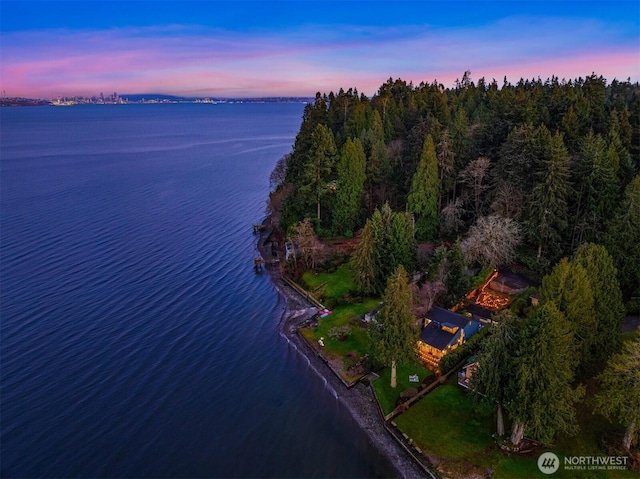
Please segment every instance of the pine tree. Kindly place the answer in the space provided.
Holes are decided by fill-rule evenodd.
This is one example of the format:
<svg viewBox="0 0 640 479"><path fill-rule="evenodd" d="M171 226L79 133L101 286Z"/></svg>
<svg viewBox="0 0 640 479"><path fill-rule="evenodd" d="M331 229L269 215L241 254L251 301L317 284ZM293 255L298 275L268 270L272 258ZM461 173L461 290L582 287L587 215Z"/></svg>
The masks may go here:
<svg viewBox="0 0 640 479"><path fill-rule="evenodd" d="M594 362L592 353L596 339L597 323L594 308L594 298L591 283L585 269L577 262L569 262L567 258L563 258L553 269L551 273L543 278L540 290L540 299L544 302L551 301L564 313L568 321L573 325L576 344L582 371L589 371Z"/></svg>
<svg viewBox="0 0 640 479"><path fill-rule="evenodd" d="M376 210L372 216L372 220L376 249L374 255L376 289L380 295L384 290L388 278L399 265L403 265L405 270L413 272L415 265L416 252L415 235L411 218L403 213L394 213L386 202L380 210Z"/></svg>
<svg viewBox="0 0 640 479"><path fill-rule="evenodd" d="M405 269L400 265L389 278L383 297L383 305L376 317L376 322L372 325L371 334L373 355L383 363L391 367L391 387L395 388L397 384L396 375L397 362L407 362L415 360L415 353L417 334L416 320L412 310L412 304L411 291Z"/></svg>
<svg viewBox="0 0 640 479"><path fill-rule="evenodd" d="M527 436L548 444L559 431L570 435L577 432L575 405L584 394L583 388L573 389L571 385L574 377L575 354L572 327L553 303L550 302L534 309L532 314L523 322L518 339L517 358L517 365L515 373L515 397L505 406L513 421L513 429L510 441L516 445L520 443L526 431Z"/></svg>
<svg viewBox="0 0 640 479"><path fill-rule="evenodd" d="M372 221L368 218L360 235L360 239L354 253L351 258L351 268L354 284L358 290L364 294L369 295L376 293L376 289L375 278L376 274L374 256L376 253L376 247Z"/></svg>
<svg viewBox="0 0 640 479"><path fill-rule="evenodd" d="M381 295L387 283L387 279L396 268L401 264L406 270L413 271L415 267L417 248L414 237L413 225L410 216L405 213L394 213L386 202L381 209L376 209L363 230L360 241L352 258L354 270L364 277L356 279L358 290L366 294L376 293Z"/></svg>
<svg viewBox="0 0 640 479"><path fill-rule="evenodd" d="M549 157L542 160L541 168L536 175L536 183L532 191L528 222L530 235L538 247L538 258L542 256L543 247L549 248L554 256L560 252L568 222L568 199L571 192L571 187L569 182L570 174L568 154L560 134L556 134L551 139L549 147Z"/></svg>
<svg viewBox="0 0 640 479"><path fill-rule="evenodd" d="M438 167L438 163L434 143L431 135L428 135L424 142L422 154L416 172L413 177L411 188L407 201L407 207L410 212L416 215L416 236L419 241L427 241L433 239L437 236L439 224L438 213L439 188Z"/></svg>
<svg viewBox="0 0 640 479"><path fill-rule="evenodd" d="M608 417L614 416L623 424L627 426L623 441L623 446L626 451L630 451L631 445L640 437L640 337L625 343L623 350L610 358L604 371L598 378L600 385L600 393L595 396L595 410Z"/></svg>
<svg viewBox="0 0 640 479"><path fill-rule="evenodd" d="M455 188L455 156L452 143L448 130L444 130L438 143L436 150L438 162L439 180L439 190L440 194L438 200L438 215L440 215L443 208L443 198L446 199L449 191Z"/></svg>
<svg viewBox="0 0 640 479"><path fill-rule="evenodd" d="M366 185L368 214L372 214L375 208L381 206L387 199L387 191L390 186L390 177L391 167L384 141L384 131L380 115L378 111L374 111L372 118L371 127L361 135L361 140L367 156L366 175Z"/></svg>
<svg viewBox="0 0 640 479"><path fill-rule="evenodd" d="M572 105L568 110L562 119L562 129L567 146L571 152L576 152L579 146L580 128L579 120Z"/></svg>
<svg viewBox="0 0 640 479"><path fill-rule="evenodd" d="M305 106L301 125L296 137L292 154L287 166L286 181L296 186L302 178L305 167L308 162L308 154L311 146L313 133L319 124L326 125L328 121L327 106L326 98L317 93L314 103L310 103Z"/></svg>
<svg viewBox="0 0 640 479"><path fill-rule="evenodd" d="M341 149L337 166L336 197L332 212L333 230L335 234L351 236L360 221L360 212L365 179L366 157L360 140L348 138Z"/></svg>
<svg viewBox="0 0 640 479"><path fill-rule="evenodd" d="M575 210L575 218L576 222L573 241L573 247L586 242L595 241L599 239L618 202L619 190L616 173L603 138L599 135L594 135L592 130L582 141L578 164L574 171L577 196Z"/></svg>
<svg viewBox="0 0 640 479"><path fill-rule="evenodd" d="M601 361L605 360L620 347L620 341L621 321L625 313L616 269L612 259L604 246L590 243L586 243L579 248L573 261L579 264L585 269L590 282L594 300L594 309L597 320L597 329L592 347L592 354L594 361Z"/></svg>
<svg viewBox="0 0 640 479"><path fill-rule="evenodd" d="M537 155L536 136L535 131L531 125L526 124L510 132L507 138L500 148L498 160L493 166L492 174L495 186L506 183L524 191L531 191L533 184L533 177L530 173L537 167Z"/></svg>
<svg viewBox="0 0 640 479"><path fill-rule="evenodd" d="M504 310L494 316L494 320L498 323L491 334L485 341L476 357L479 367L470 378L470 389L481 394L480 399L493 405L497 403L497 435L504 436L503 406L516 397L516 386L515 381L517 365L515 352L519 346L518 337L519 320L510 310Z"/></svg>
<svg viewBox="0 0 640 479"><path fill-rule="evenodd" d="M447 291L446 300L449 306L455 305L469 292L471 283L469 276L466 273L466 261L459 238L447 252L447 268L446 277L444 283Z"/></svg>
<svg viewBox="0 0 640 479"><path fill-rule="evenodd" d="M611 221L604 241L607 249L611 255L618 270L621 287L635 295L640 295L640 176L636 176L625 188L624 199L617 213Z"/></svg>
<svg viewBox="0 0 640 479"><path fill-rule="evenodd" d="M413 222L410 214L397 212L393 214L390 227L388 250L389 266L395 269L398 265L402 265L406 271L412 273L415 269L415 261L417 249L413 227Z"/></svg>
<svg viewBox="0 0 640 479"><path fill-rule="evenodd" d="M310 199L316 203L316 215L319 222L321 219L321 198L330 190L328 185L332 174L335 161L336 151L333 135L327 127L319 123L315 128L311 137L311 143L308 155L308 163L306 164L302 174L302 183L299 188L302 193L307 194Z"/></svg>
<svg viewBox="0 0 640 479"><path fill-rule="evenodd" d="M467 112L464 107L458 106L453 123L451 127L451 136L455 162L455 170L459 171L465 167L470 157L469 122Z"/></svg>

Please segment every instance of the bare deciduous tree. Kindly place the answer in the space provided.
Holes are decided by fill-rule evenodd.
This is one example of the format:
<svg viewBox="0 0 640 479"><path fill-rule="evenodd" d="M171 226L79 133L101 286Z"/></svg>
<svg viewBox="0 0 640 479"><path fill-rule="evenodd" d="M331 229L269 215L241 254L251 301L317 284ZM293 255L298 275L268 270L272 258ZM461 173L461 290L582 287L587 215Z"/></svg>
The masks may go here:
<svg viewBox="0 0 640 479"><path fill-rule="evenodd" d="M462 200L460 198L456 198L454 202L450 200L440 213L440 227L443 234L454 234L458 232L463 225L462 215L464 211L462 204Z"/></svg>
<svg viewBox="0 0 640 479"><path fill-rule="evenodd" d="M413 295L412 296L413 302L412 306L415 316L419 319L423 318L431 310L438 295L445 291L445 285L440 281L426 281L420 288L414 283L412 286Z"/></svg>
<svg viewBox="0 0 640 479"><path fill-rule="evenodd" d="M502 183L497 189L494 200L491 206L491 210L495 213L506 218L517 219L522 211L524 203L524 194L522 190L508 183Z"/></svg>
<svg viewBox="0 0 640 479"><path fill-rule="evenodd" d="M470 162L465 169L461 171L459 176L461 181L470 187L470 201L474 214L474 218L479 218L482 212L484 201L484 196L483 194L488 187L486 183L490 164L490 160L486 157L480 157Z"/></svg>
<svg viewBox="0 0 640 479"><path fill-rule="evenodd" d="M327 246L319 240L309 219L305 218L304 220L291 226L289 238L296 246L303 259L308 267L313 269L317 265L325 261L328 257L329 252Z"/></svg>
<svg viewBox="0 0 640 479"><path fill-rule="evenodd" d="M283 185L286 179L287 167L291 154L284 154L277 162L269 177L270 187L272 191L277 189L279 186Z"/></svg>
<svg viewBox="0 0 640 479"><path fill-rule="evenodd" d="M463 249L466 255L469 260L477 260L482 264L488 266L497 267L509 263L513 258L522 238L520 226L514 220L497 215L493 215L485 217L480 217L470 229L468 236L463 242Z"/></svg>

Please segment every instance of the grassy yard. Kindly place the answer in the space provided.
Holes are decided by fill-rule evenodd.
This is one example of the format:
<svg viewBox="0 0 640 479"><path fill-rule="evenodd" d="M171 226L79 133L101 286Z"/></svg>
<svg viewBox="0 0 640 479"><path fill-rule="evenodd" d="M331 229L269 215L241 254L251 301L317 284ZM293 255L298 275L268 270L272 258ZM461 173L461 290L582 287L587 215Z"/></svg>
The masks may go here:
<svg viewBox="0 0 640 479"><path fill-rule="evenodd" d="M347 293L355 290L353 282L349 263L345 263L338 268L334 273L322 273L316 274L309 272L304 273L302 278L307 290L311 292L315 297L325 299L331 299L336 300Z"/></svg>
<svg viewBox="0 0 640 479"><path fill-rule="evenodd" d="M438 388L395 419L399 429L413 439L418 446L428 454L442 459L441 467L450 475L456 477L464 477L492 469L494 478L522 478L551 477L540 472L537 467L537 459L541 453L550 450L559 456L561 463L565 456L608 455L598 447L598 440L604 429L610 427L603 418L593 417L585 404L580 413L581 433L575 438L559 438L553 448L538 451L530 456L508 455L498 450L491 436L495 429L495 411L485 406L479 406L473 400L470 395L453 383L449 383ZM575 471L563 470L562 466L552 477L563 478L583 477L588 478L625 478L638 477L635 473L628 471Z"/></svg>
<svg viewBox="0 0 640 479"><path fill-rule="evenodd" d="M343 361L345 378L351 380L346 368L355 362L369 351L369 337L366 329L359 326L359 316L379 306L379 299L371 299L361 303L340 305L334 308L332 314L324 318L320 318L317 327L303 328L299 331L310 343L317 344L318 340L323 338L324 347L321 349L328 359L338 359ZM331 337L329 333L332 328L349 324L351 330L346 339L342 341Z"/></svg>
<svg viewBox="0 0 640 479"><path fill-rule="evenodd" d="M390 387L391 368L387 367L380 372L380 377L373 384L376 395L383 411L385 415L391 413L394 409L401 392L409 388L419 388L421 382L427 377L434 374L430 371L417 364L406 365L402 364L397 366L397 386L395 389ZM409 376L417 374L420 382L415 383L409 382Z"/></svg>

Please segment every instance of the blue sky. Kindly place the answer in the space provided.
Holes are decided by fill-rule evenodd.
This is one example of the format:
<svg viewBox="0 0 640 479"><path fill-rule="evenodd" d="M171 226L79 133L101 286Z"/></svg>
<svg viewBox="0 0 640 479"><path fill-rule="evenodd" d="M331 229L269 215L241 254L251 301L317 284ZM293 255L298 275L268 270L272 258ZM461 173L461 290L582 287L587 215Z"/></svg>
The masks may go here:
<svg viewBox="0 0 640 479"><path fill-rule="evenodd" d="M448 87L467 70L471 70L473 79L483 77L516 82L521 78L584 77L594 72L609 79L640 81L640 2L611 2L589 1L549 2L488 1L332 2L290 1L286 2L214 1L18 2L0 1L0 87L8 96L54 97L64 95L94 95L100 92L139 93L149 92L220 97L289 95L306 96L353 87L371 96L389 76L417 83L438 81Z"/></svg>

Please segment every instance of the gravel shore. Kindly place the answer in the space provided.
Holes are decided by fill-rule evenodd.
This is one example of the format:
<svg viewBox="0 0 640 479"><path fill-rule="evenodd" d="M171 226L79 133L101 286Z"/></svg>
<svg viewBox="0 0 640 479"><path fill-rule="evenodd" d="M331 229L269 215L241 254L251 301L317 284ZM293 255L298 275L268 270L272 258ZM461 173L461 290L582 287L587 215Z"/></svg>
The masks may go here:
<svg viewBox="0 0 640 479"><path fill-rule="evenodd" d="M294 344L297 350L307 358L314 369L320 373L336 392L339 400L350 412L352 416L366 434L371 443L380 454L386 458L395 471L394 477L408 478L419 478L428 477L412 458L391 436L386 430L371 391L369 387L359 384L351 388L346 388L322 359L318 357L305 340L298 335L297 326L317 312L317 308L312 305L304 298L282 280L277 267L267 267L272 281L279 293L284 298L286 306L282 316L280 327L282 332L290 342ZM263 243L267 234L262 232L258 241L258 249L264 258L270 258L270 253Z"/></svg>

